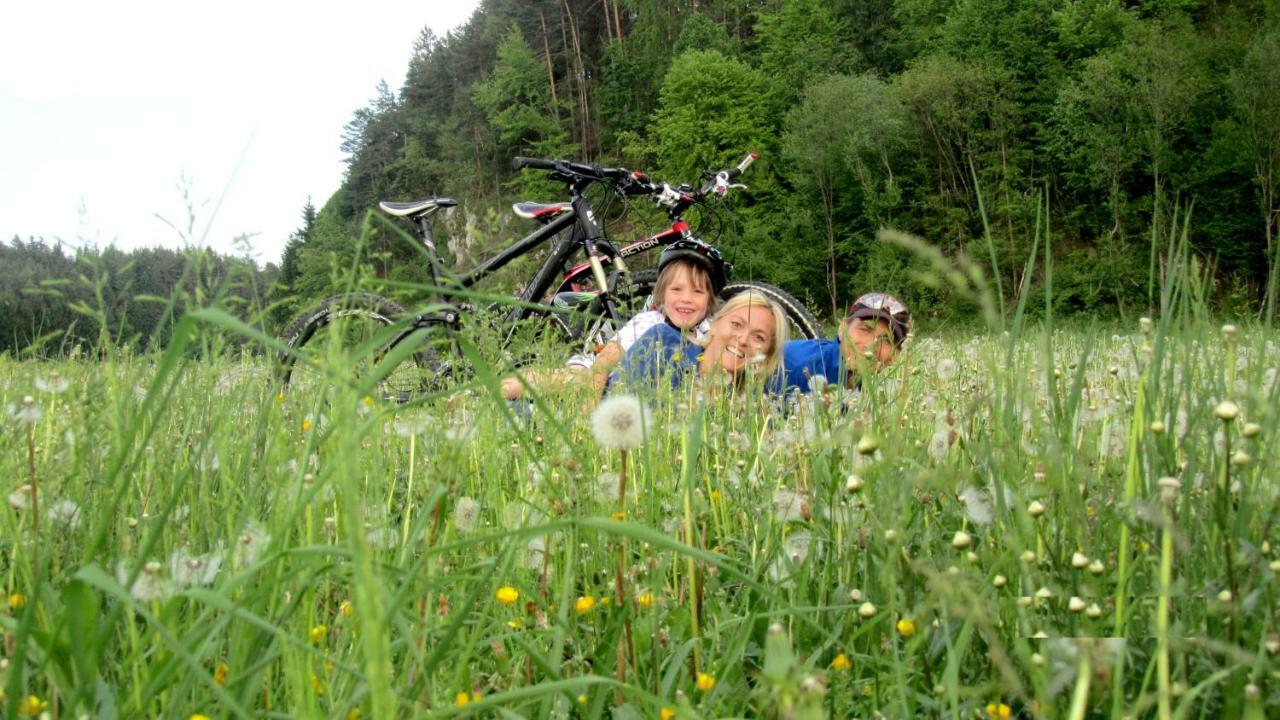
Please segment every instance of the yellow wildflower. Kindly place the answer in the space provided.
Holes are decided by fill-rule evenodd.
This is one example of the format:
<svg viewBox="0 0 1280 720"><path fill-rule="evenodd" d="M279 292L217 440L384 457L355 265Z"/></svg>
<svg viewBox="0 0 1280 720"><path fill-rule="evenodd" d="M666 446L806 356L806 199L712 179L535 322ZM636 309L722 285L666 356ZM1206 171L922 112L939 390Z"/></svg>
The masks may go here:
<svg viewBox="0 0 1280 720"><path fill-rule="evenodd" d="M524 628L524 623L522 619L513 619L506 622L509 628L516 630L520 630Z"/></svg>
<svg viewBox="0 0 1280 720"><path fill-rule="evenodd" d="M305 432L309 431L313 425L311 418L304 418L301 423L301 431Z"/></svg>
<svg viewBox="0 0 1280 720"><path fill-rule="evenodd" d="M311 642L314 644L321 644L326 638L328 631L327 627L322 624L312 627L309 634Z"/></svg>
<svg viewBox="0 0 1280 720"><path fill-rule="evenodd" d="M660 720L671 720L676 717L676 712L674 709L667 707L663 707L660 711Z"/></svg>
<svg viewBox="0 0 1280 720"><path fill-rule="evenodd" d="M464 691L461 691L456 694L454 702L455 706L460 707L465 707L471 700L470 694Z"/></svg>
<svg viewBox="0 0 1280 720"><path fill-rule="evenodd" d="M916 625L912 619L903 617L896 624L896 628L899 634L904 638L910 638L916 631Z"/></svg>
<svg viewBox="0 0 1280 720"><path fill-rule="evenodd" d="M496 591L495 596L498 601L504 605L511 605L518 601L519 597L519 593L514 587L508 586L502 586Z"/></svg>
<svg viewBox="0 0 1280 720"><path fill-rule="evenodd" d="M587 704L589 697L585 694L580 694L577 699L580 704Z"/></svg>
<svg viewBox="0 0 1280 720"><path fill-rule="evenodd" d="M26 606L27 599L24 594L15 592L9 595L8 600L10 608L15 610L19 610Z"/></svg>
<svg viewBox="0 0 1280 720"><path fill-rule="evenodd" d="M370 395L365 395L362 399L363 406L370 407L374 404L374 398ZM353 711L358 713L358 710Z"/></svg>
<svg viewBox="0 0 1280 720"><path fill-rule="evenodd" d="M709 674L700 672L697 675L695 684L698 690L705 692L709 692L715 687L716 681L715 677Z"/></svg>
<svg viewBox="0 0 1280 720"><path fill-rule="evenodd" d="M286 398L285 393L281 392L276 395L276 402L279 404L283 404Z"/></svg>
<svg viewBox="0 0 1280 720"><path fill-rule="evenodd" d="M225 686L229 671L229 666L225 663L219 663L215 668L213 676L214 682L220 687Z"/></svg>
<svg viewBox="0 0 1280 720"><path fill-rule="evenodd" d="M1002 703L991 703L986 706L986 711L989 717L995 720L1009 720L1012 715L1012 711L1009 705Z"/></svg>
<svg viewBox="0 0 1280 720"><path fill-rule="evenodd" d="M709 494L709 499L713 502L717 502L721 500L722 495L719 490L712 490Z"/></svg>
<svg viewBox="0 0 1280 720"><path fill-rule="evenodd" d="M589 612L596 606L596 598L591 595L585 595L578 598L573 607L578 614L584 614Z"/></svg>
<svg viewBox="0 0 1280 720"><path fill-rule="evenodd" d="M319 677L313 673L310 678L310 679L313 690L317 695L325 695L325 688Z"/></svg>
<svg viewBox="0 0 1280 720"><path fill-rule="evenodd" d="M340 614L344 617L351 617L353 610L353 606L350 600L345 600L340 603L339 610Z"/></svg>
<svg viewBox="0 0 1280 720"><path fill-rule="evenodd" d="M652 592L646 592L636 595L636 601L637 605L645 609L651 608L654 602L654 598Z"/></svg>
<svg viewBox="0 0 1280 720"><path fill-rule="evenodd" d="M199 713L194 713L189 716L187 720L210 720L209 716Z"/></svg>
<svg viewBox="0 0 1280 720"><path fill-rule="evenodd" d="M617 511L611 515L611 519L615 521L623 521L625 518L625 513L621 511Z"/></svg>
<svg viewBox="0 0 1280 720"><path fill-rule="evenodd" d="M844 672L850 670L852 663L848 656L844 653L839 653L833 660L831 664L832 669L839 672Z"/></svg>
<svg viewBox="0 0 1280 720"><path fill-rule="evenodd" d="M41 700L37 695L29 695L20 703L20 707L29 717L38 717L47 707L48 703Z"/></svg>

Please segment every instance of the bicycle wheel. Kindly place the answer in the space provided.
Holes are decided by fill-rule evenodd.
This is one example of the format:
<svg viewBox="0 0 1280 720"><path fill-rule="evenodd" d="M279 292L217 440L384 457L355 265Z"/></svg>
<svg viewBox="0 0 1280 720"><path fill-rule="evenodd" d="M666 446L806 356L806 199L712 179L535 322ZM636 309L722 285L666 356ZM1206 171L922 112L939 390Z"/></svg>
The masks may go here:
<svg viewBox="0 0 1280 720"><path fill-rule="evenodd" d="M407 311L396 302L374 294L351 293L328 298L295 319L281 335L289 350L279 355L281 385L301 386L318 390L326 384L339 383L357 386L375 374L380 377L369 389L369 394L383 399L404 401L439 384L441 367L442 331L433 343L426 340L436 328L414 329L407 325ZM295 372L299 367L307 372Z"/></svg>
<svg viewBox="0 0 1280 720"><path fill-rule="evenodd" d="M781 307L789 322L789 338L794 339L816 339L824 336L820 323L804 304L782 289L767 283L751 281L735 281L727 284L721 295L722 300L727 300L738 294L749 290L753 290L765 296Z"/></svg>

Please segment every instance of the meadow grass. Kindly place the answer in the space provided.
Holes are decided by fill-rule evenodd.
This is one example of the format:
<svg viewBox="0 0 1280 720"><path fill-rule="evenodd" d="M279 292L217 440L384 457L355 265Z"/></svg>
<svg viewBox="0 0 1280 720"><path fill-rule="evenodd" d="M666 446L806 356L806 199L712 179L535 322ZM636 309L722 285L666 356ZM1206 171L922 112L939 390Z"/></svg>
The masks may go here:
<svg viewBox="0 0 1280 720"><path fill-rule="evenodd" d="M273 341L213 309L180 320L166 353L41 362L0 359L0 476L8 482L0 545L5 588L1 678L6 716L122 717L823 717L1264 718L1278 706L1277 556L1277 333L1249 324L1224 328L1209 318L1192 271L1162 291L1161 314L1116 330L1028 322L1021 303L1005 330L932 339L923 327L895 366L864 378L860 393L830 386L781 406L712 391L713 401L686 391L645 397L644 438L636 445L593 427L591 403L582 393L539 394L529 415L500 401L494 337L464 337L463 350L477 370L472 381L403 405L376 400L368 378L345 375L354 358L334 347L322 372L280 391L262 354L225 349L217 332L233 332L270 350Z"/></svg>

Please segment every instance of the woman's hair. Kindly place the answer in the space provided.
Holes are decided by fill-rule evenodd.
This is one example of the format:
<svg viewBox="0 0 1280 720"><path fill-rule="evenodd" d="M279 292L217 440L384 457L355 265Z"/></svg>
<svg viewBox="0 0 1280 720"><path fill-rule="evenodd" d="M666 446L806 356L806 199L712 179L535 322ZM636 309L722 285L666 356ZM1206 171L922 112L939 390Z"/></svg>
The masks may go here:
<svg viewBox="0 0 1280 720"><path fill-rule="evenodd" d="M747 307L762 307L772 313L774 321L773 341L766 352L764 362L758 366L766 377L777 371L782 361L782 349L788 338L788 322L781 308L766 296L755 290L747 290L735 295L722 305L711 319L711 332L699 342L705 347L710 343L715 332L716 322L723 316L740 308Z"/></svg>
<svg viewBox="0 0 1280 720"><path fill-rule="evenodd" d="M681 269L686 270L697 288L706 290L711 295L708 307L708 317L716 311L720 302L713 290L710 275L704 267L691 260L685 259L678 259L669 263L659 274L656 280L652 295L653 308L659 309L666 291L674 280Z"/></svg>

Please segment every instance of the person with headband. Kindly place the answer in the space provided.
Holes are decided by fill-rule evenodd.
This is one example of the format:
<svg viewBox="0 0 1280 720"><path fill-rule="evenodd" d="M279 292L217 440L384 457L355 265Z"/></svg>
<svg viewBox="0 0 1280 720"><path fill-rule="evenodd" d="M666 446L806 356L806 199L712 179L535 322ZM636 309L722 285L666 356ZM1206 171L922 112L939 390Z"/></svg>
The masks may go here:
<svg viewBox="0 0 1280 720"><path fill-rule="evenodd" d="M795 340L785 344L783 351L784 392L797 391L808 394L815 378L822 377L828 384L852 388L858 386L857 369L864 368L874 371L893 362L911 331L912 317L906 305L892 295L882 292L873 292L862 295L853 302L845 318L840 322L835 339Z"/></svg>

